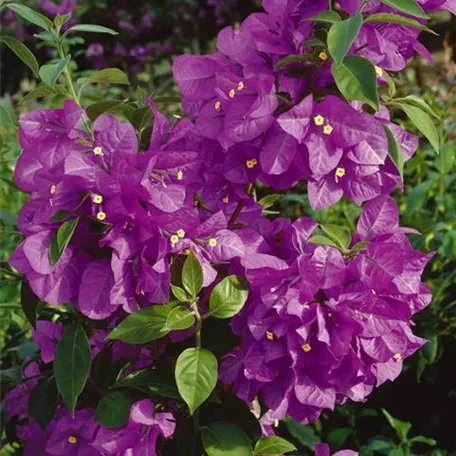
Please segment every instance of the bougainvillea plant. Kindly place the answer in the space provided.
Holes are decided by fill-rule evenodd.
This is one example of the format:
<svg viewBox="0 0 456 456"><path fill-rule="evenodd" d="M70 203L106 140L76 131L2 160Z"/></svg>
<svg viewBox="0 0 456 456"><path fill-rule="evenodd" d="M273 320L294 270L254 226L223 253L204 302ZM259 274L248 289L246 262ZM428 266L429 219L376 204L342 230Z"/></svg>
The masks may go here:
<svg viewBox="0 0 456 456"><path fill-rule="evenodd" d="M429 304L432 295L420 277L432 255L414 251L407 235L416 231L399 226L399 212L391 193L402 186L403 165L417 149L418 137L390 121L390 110L402 110L438 153L439 139L431 108L419 98L395 96L394 74L404 69L415 51L429 59L417 36L426 29L428 13L442 7L456 13L455 0L339 0L263 0L264 12L250 15L236 28L228 27L219 32L216 53L209 55L182 55L174 61L173 69L186 115L170 119L159 112L153 100L109 100L81 107L81 93L92 83L128 84L128 77L118 69L104 69L74 83L64 37L76 32L115 33L101 26L65 26L71 15L57 16L53 22L25 6L10 2L3 6L44 29L45 40L56 48L61 58L40 67L26 46L10 37L4 41L43 81L32 96L56 93L66 98L62 108L36 111L20 117L19 138L22 150L16 168L16 185L31 196L19 215L19 230L24 235L9 263L24 276L23 301L41 355L27 361L20 384L6 394L4 407L25 455L252 455L294 453L294 446L275 434L276 423L288 416L303 424L315 421L323 411L348 401L364 401L374 388L399 376L404 361L426 342L413 334L411 317ZM319 225L307 216L293 221L267 214L275 195L256 200L258 187L284 191L305 180L311 207L322 210L344 197L363 207L354 233L337 225ZM330 454L325 444L315 447L316 455Z"/></svg>

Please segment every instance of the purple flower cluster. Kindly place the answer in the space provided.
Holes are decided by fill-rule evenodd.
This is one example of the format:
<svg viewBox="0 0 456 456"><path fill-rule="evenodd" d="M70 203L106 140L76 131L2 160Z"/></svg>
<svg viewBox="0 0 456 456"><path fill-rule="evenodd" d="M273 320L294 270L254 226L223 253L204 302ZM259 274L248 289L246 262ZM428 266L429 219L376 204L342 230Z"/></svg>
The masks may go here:
<svg viewBox="0 0 456 456"><path fill-rule="evenodd" d="M349 104L332 95L317 98L315 94L333 85L328 54L325 50L316 50L305 45L313 29L313 23L306 20L327 9L327 1L292 0L283 2L263 1L266 12L252 14L236 29L228 26L220 32L217 41L218 53L206 56L182 55L174 62L174 75L182 94L182 105L188 114L196 117L196 130L204 137L217 140L226 152L225 166L232 166L233 156L243 159L250 172L244 171L242 176L245 183L258 179L278 190L290 188L302 179L307 179L310 204L315 209L322 209L334 204L343 196L359 204L391 191L400 183L399 173L388 156L388 142L383 126L390 127L407 160L414 154L417 144L416 138L390 122L388 112L384 107L375 115L362 111L358 103ZM384 70L401 70L416 49L422 49L417 40L419 30L396 24L368 24L362 26L362 30L348 54L366 56L375 63L379 85L384 82ZM422 6L429 10L440 8L455 9L454 2L428 2ZM350 12L362 2L344 1L341 6ZM372 2L373 11L394 11L378 2ZM392 42L380 42L382 30ZM283 62L296 55L307 58ZM365 38L374 33L375 39ZM396 35L404 35L400 40Z"/></svg>
<svg viewBox="0 0 456 456"><path fill-rule="evenodd" d="M429 289L420 282L421 273L433 254L425 255L413 250L405 234L410 230L398 228L398 211L394 202L389 196L380 196L367 204L358 222L357 231L351 242L351 249L344 253L331 246L314 244L311 239L318 225L309 218L298 219L295 223L277 227L269 252L252 254L242 259L241 263L251 287L248 305L232 321L233 332L242 338L241 345L228 356L221 368L221 379L227 383L234 383L236 393L248 403L260 393L266 406L273 410L272 419L283 419L287 413L299 421L306 423L314 421L324 409L333 409L335 404L348 400L363 401L375 386L396 378L402 369L403 360L423 345L425 341L413 335L410 326L410 317L430 303L431 295Z"/></svg>

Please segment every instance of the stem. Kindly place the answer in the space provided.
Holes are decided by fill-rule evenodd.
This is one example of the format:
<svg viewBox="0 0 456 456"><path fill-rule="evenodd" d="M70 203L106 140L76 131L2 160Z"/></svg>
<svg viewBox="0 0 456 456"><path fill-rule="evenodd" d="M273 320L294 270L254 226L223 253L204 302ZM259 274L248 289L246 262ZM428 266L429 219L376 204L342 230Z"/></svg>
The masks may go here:
<svg viewBox="0 0 456 456"><path fill-rule="evenodd" d="M195 333L195 340L196 346L199 350L202 346L201 341L202 321L202 318L197 305L197 301L194 301L191 305L195 315L197 322Z"/></svg>
<svg viewBox="0 0 456 456"><path fill-rule="evenodd" d="M228 228L230 228L235 224L237 219L240 215L244 207L244 202L241 198L241 200L239 200L235 209L230 219L228 224ZM253 183L252 183L247 186L246 193L249 195L251 195L253 188Z"/></svg>

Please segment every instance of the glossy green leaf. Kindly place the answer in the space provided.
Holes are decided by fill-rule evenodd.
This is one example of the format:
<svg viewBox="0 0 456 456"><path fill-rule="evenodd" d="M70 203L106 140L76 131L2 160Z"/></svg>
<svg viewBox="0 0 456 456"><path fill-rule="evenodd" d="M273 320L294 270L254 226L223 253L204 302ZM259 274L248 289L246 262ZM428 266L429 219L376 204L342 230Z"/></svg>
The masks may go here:
<svg viewBox="0 0 456 456"><path fill-rule="evenodd" d="M113 385L113 388L132 388L150 395L151 396L158 396L178 400L182 400L182 399L178 391L175 379L172 373L159 368L154 367L132 372L124 378Z"/></svg>
<svg viewBox="0 0 456 456"><path fill-rule="evenodd" d="M407 103L394 101L389 104L399 107L402 111L403 110L419 131L426 137L438 155L439 152L440 144L440 139L439 134L435 125L430 116L421 108Z"/></svg>
<svg viewBox="0 0 456 456"><path fill-rule="evenodd" d="M129 85L130 83L127 76L124 72L119 69L115 68L108 68L96 72L83 81L82 87L90 84L97 83L109 83L125 85Z"/></svg>
<svg viewBox="0 0 456 456"><path fill-rule="evenodd" d="M54 24L56 28L60 31L61 27L65 24L71 19L72 15L72 14L70 11L69 13L61 15L59 14L56 15L54 19Z"/></svg>
<svg viewBox="0 0 456 456"><path fill-rule="evenodd" d="M177 303L174 302L166 305L152 305L128 316L108 335L107 339L112 340L121 340L124 342L134 344L144 344L161 338L168 334L169 330L166 327L168 317L171 311L176 307Z"/></svg>
<svg viewBox="0 0 456 456"><path fill-rule="evenodd" d="M271 195L267 195L258 201L258 203L262 205L264 210L268 209L274 205L283 195L281 194L269 194Z"/></svg>
<svg viewBox="0 0 456 456"><path fill-rule="evenodd" d="M396 432L401 442L406 442L408 434L412 426L410 422L404 422L398 419L393 417L386 409L382 409L383 414L387 419L390 425Z"/></svg>
<svg viewBox="0 0 456 456"><path fill-rule="evenodd" d="M440 119L440 116L421 98L415 95L407 95L409 96L394 99L390 102L395 102L408 104L416 107L421 109L426 112L432 117L433 117L438 120Z"/></svg>
<svg viewBox="0 0 456 456"><path fill-rule="evenodd" d="M26 20L46 30L51 30L53 26L52 21L45 16L41 14L22 4L11 3L5 5L5 6L19 15Z"/></svg>
<svg viewBox="0 0 456 456"><path fill-rule="evenodd" d="M54 89L46 85L42 85L37 87L29 92L22 98L20 102L23 103L37 98L41 98L46 96L55 94L55 86Z"/></svg>
<svg viewBox="0 0 456 456"><path fill-rule="evenodd" d="M184 264L182 274L182 282L185 289L194 299L202 289L204 277L202 267L199 261L192 251L190 252Z"/></svg>
<svg viewBox="0 0 456 456"><path fill-rule="evenodd" d="M118 428L124 426L128 423L129 419L131 406L137 398L136 395L132 394L127 391L112 391L102 397L98 404L95 415L96 422L107 428Z"/></svg>
<svg viewBox="0 0 456 456"><path fill-rule="evenodd" d="M54 223L59 222L61 222L67 219L73 215L73 213L68 211L62 210L57 212L50 217L49 221Z"/></svg>
<svg viewBox="0 0 456 456"><path fill-rule="evenodd" d="M45 430L53 417L57 403L57 389L54 377L40 380L31 393L28 400L28 413L31 418L33 418L40 427Z"/></svg>
<svg viewBox="0 0 456 456"><path fill-rule="evenodd" d="M415 0L379 0L383 3L389 6L394 9L411 15L417 17L425 19L429 19L429 17L421 7Z"/></svg>
<svg viewBox="0 0 456 456"><path fill-rule="evenodd" d="M182 352L178 358L175 369L175 377L177 386L180 394L188 406L191 414L206 400L215 388L217 381L218 363L216 358L210 351L199 348L190 348Z"/></svg>
<svg viewBox="0 0 456 456"><path fill-rule="evenodd" d="M399 172L399 173L403 180L404 156L403 151L401 147L397 141L389 127L385 125L383 125L386 134L388 139L388 153L391 159Z"/></svg>
<svg viewBox="0 0 456 456"><path fill-rule="evenodd" d="M361 28L363 20L361 13L356 13L355 15L345 20L333 24L329 30L327 42L328 44L328 49L335 62L339 65L343 60L357 36Z"/></svg>
<svg viewBox="0 0 456 456"><path fill-rule="evenodd" d="M349 101L361 101L366 103L377 111L379 107L377 88L377 77L375 68L373 64L363 57L359 56L347 56L340 65L333 64L331 70L338 88L344 97Z"/></svg>
<svg viewBox="0 0 456 456"><path fill-rule="evenodd" d="M165 331L182 330L187 329L193 326L195 322L195 317L186 307L181 305L176 307L172 309L168 316L164 329Z"/></svg>
<svg viewBox="0 0 456 456"><path fill-rule="evenodd" d="M69 63L72 57L68 56L64 59L59 60L55 63L43 65L39 71L39 76L43 82L51 88L55 88L54 87L59 77L63 72Z"/></svg>
<svg viewBox="0 0 456 456"><path fill-rule="evenodd" d="M415 28L437 35L434 31L425 26L419 22L413 19L400 15L389 13L378 13L374 14L370 14L364 19L364 24L371 23L391 23L403 25L410 27Z"/></svg>
<svg viewBox="0 0 456 456"><path fill-rule="evenodd" d="M339 248L344 249L348 249L351 242L351 235L350 231L346 228L341 226L330 224L324 224L320 225L322 229L326 234Z"/></svg>
<svg viewBox="0 0 456 456"><path fill-rule="evenodd" d="M240 312L246 302L248 295L248 287L246 282L234 274L223 279L212 291L210 297L209 306L210 312L213 317L223 319L230 318Z"/></svg>
<svg viewBox="0 0 456 456"><path fill-rule="evenodd" d="M65 36L71 33L78 32L100 33L112 35L114 36L119 34L118 32L109 28L103 26L91 24L78 24L69 28L64 34L64 36Z"/></svg>
<svg viewBox="0 0 456 456"><path fill-rule="evenodd" d="M54 373L58 389L61 394L71 413L74 414L77 400L84 388L88 378L91 364L91 351L87 336L83 328L79 327L67 327L64 332L63 336L57 344L54 363Z"/></svg>
<svg viewBox="0 0 456 456"><path fill-rule="evenodd" d="M228 422L220 421L202 429L202 440L204 448L208 456L252 456L253 452L250 444L249 439L242 429L236 425Z"/></svg>
<svg viewBox="0 0 456 456"><path fill-rule="evenodd" d="M14 121L10 112L6 107L2 106L0 106L0 125L5 127L12 128L17 128L17 125L15 121Z"/></svg>
<svg viewBox="0 0 456 456"><path fill-rule="evenodd" d="M186 292L181 288L172 284L171 285L171 290L176 299L177 299L181 302L185 303L189 302L189 298Z"/></svg>
<svg viewBox="0 0 456 456"><path fill-rule="evenodd" d="M329 238L325 236L319 235L315 235L308 239L308 242L321 245L328 245L337 248L339 248L337 244L332 240Z"/></svg>
<svg viewBox="0 0 456 456"><path fill-rule="evenodd" d="M39 74L39 64L35 56L31 50L21 42L13 37L7 36L0 36L0 42L4 43L15 53L18 58L30 68L37 78Z"/></svg>
<svg viewBox="0 0 456 456"><path fill-rule="evenodd" d="M86 108L86 112L89 119L93 122L101 115L110 112L114 111L121 106L127 101L125 100L107 100L100 102L94 103L90 105Z"/></svg>
<svg viewBox="0 0 456 456"><path fill-rule="evenodd" d="M288 65L293 63L304 62L308 62L310 57L310 54L305 53L307 54L302 54L292 55L285 57L278 61L274 67L274 70L278 70ZM326 44L322 43L323 47Z"/></svg>
<svg viewBox="0 0 456 456"><path fill-rule="evenodd" d="M456 145L452 144L446 144L441 146L439 155L434 159L434 165L438 171L442 174L450 174L453 168L456 157Z"/></svg>
<svg viewBox="0 0 456 456"><path fill-rule="evenodd" d="M341 21L341 18L339 14L335 11L325 11L321 13L320 13L313 17L305 20L306 21L319 22L330 23L332 24Z"/></svg>
<svg viewBox="0 0 456 456"><path fill-rule="evenodd" d="M265 455L276 455L285 453L296 450L295 446L286 440L280 437L276 436L272 436L270 437L266 437L261 439L256 443L254 451L254 456Z"/></svg>
<svg viewBox="0 0 456 456"><path fill-rule="evenodd" d="M63 223L55 234L51 240L49 248L49 253L51 261L53 265L57 264L71 240L79 221L79 218L77 218Z"/></svg>

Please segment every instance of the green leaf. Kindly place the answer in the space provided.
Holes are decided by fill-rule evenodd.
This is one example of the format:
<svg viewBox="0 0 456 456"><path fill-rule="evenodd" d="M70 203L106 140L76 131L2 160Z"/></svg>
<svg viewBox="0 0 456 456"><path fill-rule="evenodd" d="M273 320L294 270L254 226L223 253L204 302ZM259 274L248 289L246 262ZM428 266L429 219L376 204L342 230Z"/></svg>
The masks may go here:
<svg viewBox="0 0 456 456"><path fill-rule="evenodd" d="M336 248L340 247L334 242L332 240L325 236L319 235L315 235L308 239L308 242L321 245L328 245Z"/></svg>
<svg viewBox="0 0 456 456"><path fill-rule="evenodd" d="M351 248L351 251L355 251L354 252L363 250L368 247L368 242L366 241L362 241L357 243Z"/></svg>
<svg viewBox="0 0 456 456"><path fill-rule="evenodd" d="M72 15L72 13L70 12L68 13L63 15L57 14L54 19L54 24L58 31L59 30L60 32L61 27L65 24L71 19Z"/></svg>
<svg viewBox="0 0 456 456"><path fill-rule="evenodd" d="M429 17L421 7L417 3L415 0L379 0L383 3L397 10L411 15L417 17L425 19L429 19Z"/></svg>
<svg viewBox="0 0 456 456"><path fill-rule="evenodd" d="M281 194L269 194L258 201L258 203L262 205L264 210L268 209L274 205L283 195Z"/></svg>
<svg viewBox="0 0 456 456"><path fill-rule="evenodd" d="M403 110L416 127L428 140L438 155L440 144L440 139L439 134L430 116L424 111L420 108L406 103L394 101L389 104L399 107L402 111Z"/></svg>
<svg viewBox="0 0 456 456"><path fill-rule="evenodd" d="M438 156L434 159L434 165L438 171L442 174L449 174L452 170L455 161L456 155L456 145L452 144L445 144L440 148L440 152Z"/></svg>
<svg viewBox="0 0 456 456"><path fill-rule="evenodd" d="M433 439L422 436L417 436L410 439L409 442L416 443L422 443L431 446L435 446L437 445L437 441Z"/></svg>
<svg viewBox="0 0 456 456"><path fill-rule="evenodd" d="M94 103L90 105L86 108L86 112L89 119L93 122L101 115L105 113L115 111L119 107L125 104L126 100L107 100L100 102Z"/></svg>
<svg viewBox="0 0 456 456"><path fill-rule="evenodd" d="M59 60L55 63L43 65L39 71L39 76L43 82L51 88L55 88L54 87L59 77L63 72L69 63L72 57L68 56L64 59Z"/></svg>
<svg viewBox="0 0 456 456"><path fill-rule="evenodd" d="M305 19L305 21L320 22L329 23L333 24L341 21L340 15L335 11L325 11L323 12L318 14L309 19Z"/></svg>
<svg viewBox="0 0 456 456"><path fill-rule="evenodd" d="M0 218L4 223L9 224L13 226L17 226L18 221L16 216L7 210L5 209L0 209Z"/></svg>
<svg viewBox="0 0 456 456"><path fill-rule="evenodd" d="M208 455L209 456L252 456L253 454L249 439L242 429L236 425L228 422L220 421L202 429L202 438L203 446Z"/></svg>
<svg viewBox="0 0 456 456"><path fill-rule="evenodd" d="M361 13L356 13L355 15L345 20L333 24L329 30L327 42L328 42L328 49L335 62L339 65L343 60L357 36L361 28L363 20Z"/></svg>
<svg viewBox="0 0 456 456"><path fill-rule="evenodd" d="M8 8L28 21L46 30L51 30L53 26L52 21L45 16L41 14L22 4L11 3L4 5Z"/></svg>
<svg viewBox="0 0 456 456"><path fill-rule="evenodd" d="M49 221L54 223L59 222L61 222L67 219L71 216L73 215L73 213L68 211L62 210L61 210L57 212L50 217Z"/></svg>
<svg viewBox="0 0 456 456"><path fill-rule="evenodd" d="M50 87L46 85L41 85L26 94L19 102L23 103L30 100L43 97L50 95L55 94L55 90Z"/></svg>
<svg viewBox="0 0 456 456"><path fill-rule="evenodd" d="M440 117L423 99L418 97L414 95L410 95L408 96L391 100L391 102L395 102L404 103L420 108L431 116L438 120L440 119Z"/></svg>
<svg viewBox="0 0 456 456"><path fill-rule="evenodd" d="M359 56L347 56L340 65L333 63L331 70L338 88L344 97L349 101L361 101L366 103L377 111L379 107L377 88L377 77L375 68L373 64L363 57Z"/></svg>
<svg viewBox="0 0 456 456"><path fill-rule="evenodd" d="M178 358L175 369L175 377L177 386L180 394L188 406L191 414L208 398L215 387L217 382L218 363L216 358L210 351L199 348L190 348L182 352Z"/></svg>
<svg viewBox="0 0 456 456"><path fill-rule="evenodd" d="M313 427L309 425L303 425L297 422L290 417L286 417L284 421L288 431L293 437L297 441L302 445L308 449L313 450L314 444L320 441L318 436L315 431Z"/></svg>
<svg viewBox="0 0 456 456"><path fill-rule="evenodd" d="M412 426L410 422L404 422L390 415L388 411L382 408L382 412L387 419L390 425L396 432L399 438L402 443L406 442L408 434Z"/></svg>
<svg viewBox="0 0 456 456"><path fill-rule="evenodd" d="M71 27L64 33L64 37L70 33L78 32L101 33L112 35L114 36L119 34L118 32L109 28L102 26L91 24L78 24Z"/></svg>
<svg viewBox="0 0 456 456"><path fill-rule="evenodd" d="M91 351L87 336L83 328L79 327L67 327L62 337L57 345L54 363L54 373L58 389L61 394L71 413L73 416L77 400L84 388L89 374L91 362Z"/></svg>
<svg viewBox="0 0 456 456"><path fill-rule="evenodd" d="M332 449L337 450L342 448L348 438L354 431L350 428L337 428L329 432L327 439L328 443Z"/></svg>
<svg viewBox="0 0 456 456"><path fill-rule="evenodd" d="M248 295L248 287L246 282L239 277L234 275L231 275L222 280L213 290L210 296L209 306L210 312L213 317L223 319L230 318L240 312L246 302Z"/></svg>
<svg viewBox="0 0 456 456"><path fill-rule="evenodd" d="M307 54L303 54L293 55L285 57L278 61L274 67L274 70L278 70L285 66L292 63L303 62L308 62L310 58L310 54L306 53ZM324 43L322 43L323 45L324 47Z"/></svg>
<svg viewBox="0 0 456 456"><path fill-rule="evenodd" d="M134 344L144 344L161 338L168 334L169 330L166 327L167 320L170 312L176 307L177 303L174 302L166 305L152 305L128 316L106 337L110 340L121 340L124 342Z"/></svg>
<svg viewBox="0 0 456 456"><path fill-rule="evenodd" d="M375 14L371 14L366 17L363 24L372 23L392 23L404 25L410 27L419 29L433 34L438 35L437 33L413 19L399 15L395 14L387 13L379 13Z"/></svg>
<svg viewBox="0 0 456 456"><path fill-rule="evenodd" d="M386 134L388 139L388 153L391 159L399 172L402 179L403 179L404 160L404 156L403 151L401 147L397 141L389 127L385 125L383 125Z"/></svg>
<svg viewBox="0 0 456 456"><path fill-rule="evenodd" d="M55 234L51 240L49 248L49 253L51 261L53 265L57 264L71 240L79 221L79 218L77 218L63 223Z"/></svg>
<svg viewBox="0 0 456 456"><path fill-rule="evenodd" d="M32 327L35 328L36 326L36 314L39 301L38 297L34 293L31 288L27 280L23 280L21 287L21 306L24 313Z"/></svg>
<svg viewBox="0 0 456 456"><path fill-rule="evenodd" d="M9 111L6 107L2 106L0 106L0 125L3 126L10 128L17 128L17 126L11 115Z"/></svg>
<svg viewBox="0 0 456 456"><path fill-rule="evenodd" d="M189 302L189 298L186 292L181 288L172 284L171 285L171 290L173 294L180 302L184 302L185 303Z"/></svg>
<svg viewBox="0 0 456 456"><path fill-rule="evenodd" d="M195 317L186 307L182 306L178 306L171 310L168 316L164 329L168 331L180 330L184 330L189 328L193 326L195 322Z"/></svg>
<svg viewBox="0 0 456 456"><path fill-rule="evenodd" d="M114 384L112 388L132 388L150 395L151 396L158 396L178 400L182 400L177 388L174 376L171 372L166 371L154 367L132 372L123 379Z"/></svg>
<svg viewBox="0 0 456 456"><path fill-rule="evenodd" d="M351 242L351 234L349 230L343 227L337 225L329 224L320 225L322 229L333 242L340 248L344 250L348 248Z"/></svg>
<svg viewBox="0 0 456 456"><path fill-rule="evenodd" d="M112 391L102 397L96 409L95 418L96 422L107 428L118 428L124 426L128 423L129 419L131 406L137 399L136 395L131 394L127 391Z"/></svg>
<svg viewBox="0 0 456 456"><path fill-rule="evenodd" d="M35 56L30 49L21 42L16 39L12 37L6 36L0 36L0 42L4 43L15 53L18 58L30 68L37 78L39 74L39 65L37 60Z"/></svg>
<svg viewBox="0 0 456 456"><path fill-rule="evenodd" d="M97 83L111 83L125 85L129 85L130 83L127 76L124 72L119 69L115 68L108 68L96 72L90 76L83 82L82 87L90 84Z"/></svg>
<svg viewBox="0 0 456 456"><path fill-rule="evenodd" d="M41 379L31 393L28 402L28 413L31 418L33 418L40 427L45 430L53 417L57 403L57 390L55 378Z"/></svg>
<svg viewBox="0 0 456 456"><path fill-rule="evenodd" d="M255 445L254 454L255 456L260 455L276 455L285 453L296 450L295 446L286 440L280 437L276 436L261 438Z"/></svg>
<svg viewBox="0 0 456 456"><path fill-rule="evenodd" d="M190 252L184 264L182 274L182 282L185 289L193 298L196 298L202 287L204 278L202 267L199 261L192 251Z"/></svg>

